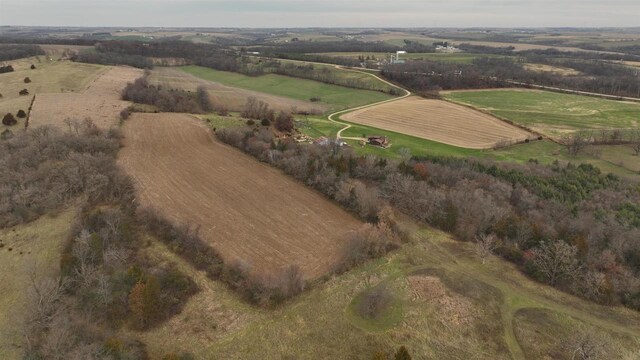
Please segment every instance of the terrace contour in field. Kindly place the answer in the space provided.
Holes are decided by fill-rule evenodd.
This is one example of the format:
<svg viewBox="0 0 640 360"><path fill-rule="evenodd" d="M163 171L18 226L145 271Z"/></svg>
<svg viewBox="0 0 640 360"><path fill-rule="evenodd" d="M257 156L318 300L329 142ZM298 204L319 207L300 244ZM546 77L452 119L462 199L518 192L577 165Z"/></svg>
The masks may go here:
<svg viewBox="0 0 640 360"><path fill-rule="evenodd" d="M404 99L362 109L343 115L342 119L355 123L379 128L455 146L473 149L485 149L524 141L535 136L522 129L504 122L489 115L458 105L439 100L431 100L414 97Z"/></svg>

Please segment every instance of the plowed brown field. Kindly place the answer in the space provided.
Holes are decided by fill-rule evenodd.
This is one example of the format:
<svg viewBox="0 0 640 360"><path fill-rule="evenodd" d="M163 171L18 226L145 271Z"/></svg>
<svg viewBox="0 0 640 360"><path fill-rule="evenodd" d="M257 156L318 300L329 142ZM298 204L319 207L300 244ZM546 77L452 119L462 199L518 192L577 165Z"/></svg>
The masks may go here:
<svg viewBox="0 0 640 360"><path fill-rule="evenodd" d="M508 144L523 141L534 136L527 131L504 122L494 117L466 107L439 100L429 100L416 97L410 97L404 99L366 108L342 115L342 119L355 123L379 128L460 147L475 149L485 149L494 147L500 144Z"/></svg>
<svg viewBox="0 0 640 360"><path fill-rule="evenodd" d="M128 82L132 82L143 74L142 70L126 67L113 67L106 71L80 93L37 93L29 124L31 127L44 125L65 126L64 120L68 118L74 120L92 119L95 124L102 128L108 128L118 123L120 111L129 106L130 102L121 100L121 92Z"/></svg>
<svg viewBox="0 0 640 360"><path fill-rule="evenodd" d="M343 241L361 224L355 218L317 193L290 178L279 171L211 138L207 129L197 120L187 115L177 114L135 114L124 124L125 146L120 153L119 162L135 180L141 203L154 208L176 223L185 223L200 227L200 235L222 254L225 261L243 260L259 273L271 272L292 264L299 265L307 278L315 278L327 272L337 260Z"/></svg>

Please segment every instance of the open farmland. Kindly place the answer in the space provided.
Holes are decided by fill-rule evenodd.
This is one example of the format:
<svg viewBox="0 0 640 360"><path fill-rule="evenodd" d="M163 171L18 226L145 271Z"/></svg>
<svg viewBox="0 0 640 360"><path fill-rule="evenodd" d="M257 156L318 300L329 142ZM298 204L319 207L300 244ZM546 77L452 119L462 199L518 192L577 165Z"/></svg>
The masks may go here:
<svg viewBox="0 0 640 360"><path fill-rule="evenodd" d="M184 66L182 70L199 78L220 83L224 85L279 96L305 101L315 97L320 98L319 104L326 105L329 110L342 110L385 100L392 99L392 96L376 91L362 90L327 84L315 81L271 74L256 77L252 77L237 73L219 71L207 68L195 66Z"/></svg>
<svg viewBox="0 0 640 360"><path fill-rule="evenodd" d="M27 111L34 94L49 93L62 93L79 92L85 89L95 79L107 69L103 66L68 62L67 61L47 60L45 56L36 57L4 62L14 67L14 72L0 74L0 112L1 116L10 112L15 115L18 110ZM18 119L19 123L11 128L15 129L24 127L24 119ZM19 92L23 89L29 90L29 96L20 96ZM0 124L0 132L7 126ZM30 79L30 83L23 82L26 77ZM36 65L36 69L30 69L31 64Z"/></svg>
<svg viewBox="0 0 640 360"><path fill-rule="evenodd" d="M480 149L491 148L501 144L508 144L523 141L533 136L526 131L506 123L489 115L458 105L439 100L428 100L415 97L410 97L405 99L366 108L342 115L342 119L355 123L376 127L465 148Z"/></svg>
<svg viewBox="0 0 640 360"><path fill-rule="evenodd" d="M551 137L558 137L569 132L582 130L617 129L627 129L640 126L640 104L608 100L590 97L542 91L504 90L482 90L478 91L457 91L442 93L447 99L472 106L491 113L501 118L509 120Z"/></svg>
<svg viewBox="0 0 640 360"><path fill-rule="evenodd" d="M226 261L243 261L261 274L294 264L300 266L306 278L315 278L329 271L338 259L342 243L360 224L355 218L317 193L274 169L234 149L213 140L203 124L188 115L168 114L136 114L124 125L125 147L121 152L119 161L128 173L134 177L142 204L158 209L164 215L178 223L187 223L200 227L200 235L220 252Z"/></svg>
<svg viewBox="0 0 640 360"><path fill-rule="evenodd" d="M310 113L322 113L326 110L327 106L322 104L313 103L309 101L292 99L287 97L272 95L267 93L226 86L220 83L203 79L190 74L175 68L167 67L158 67L153 70L151 74L150 81L155 84L161 85L170 88L181 89L189 91L195 91L200 86L205 87L214 103L223 104L228 107L230 111L241 111L249 97L254 97L269 104L272 108L282 111L289 111L294 108L298 111L304 111Z"/></svg>
<svg viewBox="0 0 640 360"><path fill-rule="evenodd" d="M30 126L50 125L57 126L65 126L64 119L82 120L89 117L98 126L102 128L108 128L118 123L120 111L129 106L129 102L121 100L121 92L127 82L131 82L142 75L142 70L128 67L111 67L80 93L49 93L37 94L30 120Z"/></svg>

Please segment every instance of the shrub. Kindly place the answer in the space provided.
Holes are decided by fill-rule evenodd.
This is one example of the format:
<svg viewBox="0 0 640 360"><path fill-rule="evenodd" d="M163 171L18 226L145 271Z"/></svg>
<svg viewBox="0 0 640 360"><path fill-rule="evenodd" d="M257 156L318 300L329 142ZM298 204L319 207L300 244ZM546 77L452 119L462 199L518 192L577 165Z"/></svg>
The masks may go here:
<svg viewBox="0 0 640 360"><path fill-rule="evenodd" d="M16 115L19 118L25 118L27 115L25 111L21 109L21 110L18 111Z"/></svg>
<svg viewBox="0 0 640 360"><path fill-rule="evenodd" d="M312 97L308 100L310 100L310 102L317 102L321 101L321 98L319 97Z"/></svg>
<svg viewBox="0 0 640 360"><path fill-rule="evenodd" d="M275 128L280 131L289 133L289 132L293 131L294 127L293 123L294 119L291 113L285 112L280 112L276 118L275 121Z"/></svg>
<svg viewBox="0 0 640 360"><path fill-rule="evenodd" d="M246 121L246 123L248 126L252 126L255 125L255 121L252 119L250 119Z"/></svg>
<svg viewBox="0 0 640 360"><path fill-rule="evenodd" d="M126 108L122 110L119 115L121 120L127 120L130 116L131 114L129 108Z"/></svg>
<svg viewBox="0 0 640 360"><path fill-rule="evenodd" d="M18 123L13 114L7 113L3 118L2 123L6 126L12 126Z"/></svg>
<svg viewBox="0 0 640 360"><path fill-rule="evenodd" d="M267 127L271 125L271 122L267 119L262 119L261 121L261 125Z"/></svg>
<svg viewBox="0 0 640 360"><path fill-rule="evenodd" d="M27 89L24 89L20 91L19 94L20 95L22 96L29 95L29 93Z"/></svg>
<svg viewBox="0 0 640 360"><path fill-rule="evenodd" d="M30 69L34 70L35 68L36 70L36 67L33 63L30 67Z"/></svg>
<svg viewBox="0 0 640 360"><path fill-rule="evenodd" d="M364 293L357 307L357 310L360 316L369 319L376 319L391 305L393 298L391 293L385 284L382 284Z"/></svg>
<svg viewBox="0 0 640 360"><path fill-rule="evenodd" d="M24 83L31 83L31 81L29 77L25 77L24 79Z"/></svg>

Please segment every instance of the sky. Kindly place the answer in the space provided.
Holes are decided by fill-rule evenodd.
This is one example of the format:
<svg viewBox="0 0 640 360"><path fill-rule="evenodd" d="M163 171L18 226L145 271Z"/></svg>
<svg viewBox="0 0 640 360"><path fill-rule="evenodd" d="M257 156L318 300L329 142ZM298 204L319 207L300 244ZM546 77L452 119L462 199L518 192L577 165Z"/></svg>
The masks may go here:
<svg viewBox="0 0 640 360"><path fill-rule="evenodd" d="M640 26L640 0L410 0L176 0L0 0L0 25L59 26L174 27L246 27L250 28L269 27L275 28L292 27L636 27Z"/></svg>

